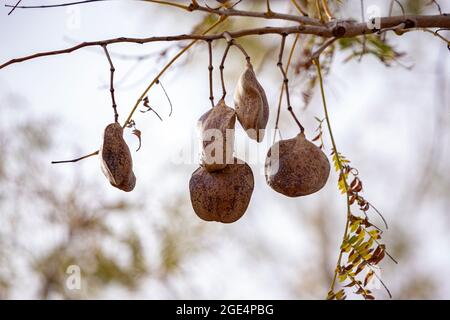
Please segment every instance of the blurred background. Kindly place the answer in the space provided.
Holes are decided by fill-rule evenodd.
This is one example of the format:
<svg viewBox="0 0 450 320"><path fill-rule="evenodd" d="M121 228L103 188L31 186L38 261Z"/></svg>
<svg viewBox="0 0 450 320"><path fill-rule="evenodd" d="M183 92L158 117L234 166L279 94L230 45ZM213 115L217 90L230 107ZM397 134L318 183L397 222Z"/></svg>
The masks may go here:
<svg viewBox="0 0 450 320"><path fill-rule="evenodd" d="M265 155L272 142L272 133L257 147L238 127L236 154L251 164L255 178L255 188L248 210L242 219L231 225L201 221L190 206L188 184L191 173L198 167L196 121L210 107L206 45L200 42L160 78L173 104L173 113L169 118L170 106L161 88L156 85L149 93L150 104L164 120L159 120L152 112L135 114L133 118L142 134L142 148L132 156L138 184L132 193L125 193L112 187L100 171L99 160L95 157L73 164L50 165L50 161L68 159L89 153L99 148L104 127L113 120L109 90L109 65L100 47L85 48L70 54L42 58L8 66L0 72L0 299L72 299L89 298L188 299L322 299L326 297L335 266L345 222L345 199L337 190L337 174L333 171L325 188L311 196L293 199L278 194L267 186L262 171ZM374 54L360 55L357 46L345 47L342 42L325 54L323 63L327 72L325 82L330 114L338 147L359 171L364 184L364 196L384 214L390 226L383 237L389 251L399 261L398 266L385 258L380 275L396 299L450 299L450 214L450 152L449 53L446 44L431 34L419 31L398 36L391 32L385 36L392 54L385 60ZM141 37L187 33L211 23L202 12L187 13L181 10L138 1L107 1L76 6L46 9L17 9L8 17L9 8L0 6L0 62L37 52L64 48L78 42L118 37ZM158 42L143 45L117 44L108 47L116 68L116 97L122 123L138 97L163 66L183 44ZM301 36L289 73L293 106L305 125L307 138L313 139L318 124L314 117L323 118L323 110L313 70L302 66L311 37ZM281 78L276 65L279 35L249 37L238 39L251 55L260 81L267 93L271 110L268 128L274 128ZM232 49L225 65L228 104L233 106L233 89L245 62L239 52ZM220 30L235 30L266 25L294 25L286 22L233 17ZM402 0L406 13L438 14L437 7L428 1ZM336 12L337 17L361 20L360 1L342 1ZM282 106L280 135L286 139L296 134L295 124ZM221 94L218 69L225 43L219 42L214 46L215 98ZM71 290L67 286L70 265L80 266L81 289ZM390 1L365 0L365 7L376 6L384 16L389 14ZM289 1L271 1L274 11L297 13ZM264 11L265 1L244 1L237 8ZM138 141L128 129L126 137L132 151L138 147ZM325 152L329 155L331 147L328 134L324 133ZM443 12L450 12L449 1L438 1ZM388 298L382 288L373 291L378 298ZM22 5L50 3L45 1L22 1ZM382 225L378 216L371 214L372 222ZM401 14L400 6L393 6L393 15ZM252 156L245 153L250 149L256 151ZM294 36L287 39L290 48Z"/></svg>

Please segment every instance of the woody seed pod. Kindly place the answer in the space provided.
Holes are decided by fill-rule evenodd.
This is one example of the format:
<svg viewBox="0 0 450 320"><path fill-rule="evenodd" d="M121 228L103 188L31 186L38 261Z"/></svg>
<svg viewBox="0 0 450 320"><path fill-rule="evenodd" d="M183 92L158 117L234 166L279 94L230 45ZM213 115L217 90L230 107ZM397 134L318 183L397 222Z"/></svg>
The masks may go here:
<svg viewBox="0 0 450 320"><path fill-rule="evenodd" d="M212 172L223 169L229 164L233 162L234 136L234 130L236 118L236 114L234 109L226 106L224 101L220 100L216 106L201 116L198 121L198 125L201 137L201 154L200 165L210 172Z"/></svg>
<svg viewBox="0 0 450 320"><path fill-rule="evenodd" d="M319 191L325 184L328 178L330 170L330 165L326 156L321 149L306 139L304 134L300 133L294 138L280 141L271 147L267 155L265 167L265 172L266 180L270 187L276 191L290 197L295 197L308 195Z"/></svg>
<svg viewBox="0 0 450 320"><path fill-rule="evenodd" d="M208 221L215 221L225 223L231 223L236 221L242 217L248 207L254 186L254 178L251 168L244 162L235 158L233 164L229 164L222 170L211 172L206 171L204 168L200 167L193 173L189 183L190 195L192 205L195 212L201 219Z"/></svg>
<svg viewBox="0 0 450 320"><path fill-rule="evenodd" d="M128 192L133 190L137 181L132 169L132 160L130 151L126 143L123 138L123 128L117 123L111 123L104 130L103 142L99 152L101 164L101 168L103 172L113 186L121 190Z"/></svg>
<svg viewBox="0 0 450 320"><path fill-rule="evenodd" d="M248 62L245 70L241 75L235 90L234 98L237 117L242 126L246 131L249 137L260 143L264 137L264 130L267 124L269 115L269 108L267 98L264 90L257 79L251 63Z"/></svg>

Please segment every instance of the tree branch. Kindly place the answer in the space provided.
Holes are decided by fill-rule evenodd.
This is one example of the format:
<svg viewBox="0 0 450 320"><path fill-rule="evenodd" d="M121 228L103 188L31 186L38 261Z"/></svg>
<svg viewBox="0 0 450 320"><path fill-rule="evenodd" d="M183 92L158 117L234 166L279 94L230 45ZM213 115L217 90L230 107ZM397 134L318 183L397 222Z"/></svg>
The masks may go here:
<svg viewBox="0 0 450 320"><path fill-rule="evenodd" d="M114 113L114 120L117 124L119 116L117 112L117 106L114 91L115 93L114 86L114 76L115 68L114 66L111 58L106 45L103 45L103 48L108 61L110 66L110 91L112 102L112 106Z"/></svg>
<svg viewBox="0 0 450 320"><path fill-rule="evenodd" d="M320 21L316 19L302 16L280 13L270 11L270 15L268 12L259 12L240 10L236 10L232 8L213 8L206 6L199 5L198 3L192 3L189 5L184 5L173 2L152 0L137 0L141 1L174 7L191 12L198 11L229 17L234 16L241 16L258 18L291 21L312 25L323 25ZM21 6L14 6L18 9L40 9L49 8L70 6L74 5L85 4L102 1L110 1L108 0L86 0L82 1L77 1L60 4ZM15 7L12 5L6 4L5 7Z"/></svg>
<svg viewBox="0 0 450 320"><path fill-rule="evenodd" d="M230 9L217 9L199 5L197 6L190 4L190 11L200 11L204 12L217 14L223 16L241 16L258 18L279 20L292 21L304 24L319 26L323 24L318 19L312 18L305 16L294 15L290 14L278 13L273 11L267 12L260 12L240 10Z"/></svg>
<svg viewBox="0 0 450 320"><path fill-rule="evenodd" d="M250 29L246 29L234 32L228 32L212 35L184 34L173 36L159 36L143 38L137 38L121 37L98 41L84 42L74 46L64 49L52 51L42 52L10 60L0 65L0 69L4 68L9 65L40 57L70 53L85 47L94 46L103 46L116 43L134 43L141 44L153 42L170 41L195 40L213 41L220 39L226 39L226 34L228 34L233 38L238 38L247 36L269 34L310 34L322 37L329 38L335 37L338 38L353 37L378 32L383 29L395 27L405 22L406 29L420 28L450 28L450 16L445 15L418 15L385 17L380 20L381 29L372 29L365 23L358 23L346 20L339 20L322 26L304 25L285 27L266 27Z"/></svg>

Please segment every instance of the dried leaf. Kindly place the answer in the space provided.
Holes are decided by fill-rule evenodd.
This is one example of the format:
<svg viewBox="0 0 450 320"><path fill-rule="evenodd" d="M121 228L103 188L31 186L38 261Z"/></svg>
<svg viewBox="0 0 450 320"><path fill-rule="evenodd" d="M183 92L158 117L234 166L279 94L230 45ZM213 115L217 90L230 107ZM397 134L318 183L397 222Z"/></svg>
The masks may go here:
<svg viewBox="0 0 450 320"><path fill-rule="evenodd" d="M365 277L364 282L364 286L368 286L367 285L371 280L374 276L374 271L372 270L370 270Z"/></svg>
<svg viewBox="0 0 450 320"><path fill-rule="evenodd" d="M138 138L139 144L137 150L136 148L136 152L140 150L141 146L141 131L137 129L135 129L132 131L132 135L133 134Z"/></svg>

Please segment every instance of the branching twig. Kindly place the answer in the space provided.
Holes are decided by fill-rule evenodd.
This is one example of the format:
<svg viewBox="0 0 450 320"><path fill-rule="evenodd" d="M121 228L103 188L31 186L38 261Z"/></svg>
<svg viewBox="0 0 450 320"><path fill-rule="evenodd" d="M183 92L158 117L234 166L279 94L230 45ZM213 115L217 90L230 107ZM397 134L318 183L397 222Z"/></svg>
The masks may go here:
<svg viewBox="0 0 450 320"><path fill-rule="evenodd" d="M208 6L202 6L197 3L187 6L172 2L151 0L136 0L141 1L148 2L176 7L190 12L199 11L214 14L221 16L241 16L265 19L272 19L298 22L304 24L320 26L322 24L319 20L303 16L279 13L271 11L270 16L265 12L256 12L252 11L236 10L232 8L225 8L221 7L217 8L212 8ZM25 6L16 6L20 9L38 9L59 7L83 4L91 3L101 1L111 1L109 0L86 0L84 1L78 1L60 4ZM7 7L13 7L13 5L4 5Z"/></svg>
<svg viewBox="0 0 450 320"><path fill-rule="evenodd" d="M226 47L219 67L220 71L221 82L222 88L222 96L221 100L224 100L227 92L226 91L225 83L224 78L224 66L230 47L233 46L237 47L242 53L245 57L246 60L249 64L250 60L250 57L242 46L234 41L233 37L228 32L224 32L224 37L227 41L227 45Z"/></svg>
<svg viewBox="0 0 450 320"><path fill-rule="evenodd" d="M281 72L283 77L283 81L285 89L287 104L287 108L290 113L300 129L300 132L302 133L304 132L304 128L296 116L291 105L290 99L289 88L288 78L286 73L283 67L283 63L282 63L286 37L287 35L283 34L282 37L278 59L278 61L277 65Z"/></svg>
<svg viewBox="0 0 450 320"><path fill-rule="evenodd" d="M338 37L353 37L376 32L380 30L369 28L366 23L356 23L345 21L337 21L336 24L330 25L315 26L311 25L303 25L287 27L266 27L242 30L228 33L233 39L247 36L269 34L310 34L328 38L336 37L338 31ZM84 42L74 46L65 49L42 52L23 57L10 60L0 65L0 69L13 64L41 57L70 53L85 47L107 45L117 43L134 43L141 44L153 42L193 40L193 41L204 40L203 41L225 39L225 32L220 34L210 35L186 34L174 36L161 36L142 38L133 38L125 37L115 38L99 41ZM437 15L433 16L406 16L390 17L380 18L381 29L394 27L405 21L409 21L412 28L450 28L450 17L445 15Z"/></svg>
<svg viewBox="0 0 450 320"><path fill-rule="evenodd" d="M21 2L23 0L18 0L16 4L13 6L12 7L12 8L8 14L9 15L11 15L13 12L18 6Z"/></svg>
<svg viewBox="0 0 450 320"><path fill-rule="evenodd" d="M62 3L43 5L30 5L18 6L19 5L13 6L20 9L41 9L54 8L71 6L84 4L88 4L96 2L101 2L110 1L112 0L84 0L80 1L76 1L72 2ZM150 2L162 5L165 5L175 7L186 10L189 10L189 6L182 5L174 2L165 1L151 0L136 0L134 1ZM5 3L5 7L13 7L12 5L6 4Z"/></svg>
<svg viewBox="0 0 450 320"><path fill-rule="evenodd" d="M112 106L114 113L114 120L117 124L118 121L118 117L119 117L117 110L117 105L115 99L114 80L114 75L115 69L106 45L102 45L103 48L109 63L110 67L110 90L112 102Z"/></svg>
<svg viewBox="0 0 450 320"><path fill-rule="evenodd" d="M168 62L151 82L143 92L136 102L134 106L131 110L126 120L123 125L125 127L132 118L133 115L140 103L144 98L152 87L158 82L160 77L169 69L172 64L176 61L195 44L199 40L195 39L182 49ZM199 36L205 36L209 32L215 28L220 24L228 18L226 17L221 17L212 25Z"/></svg>
<svg viewBox="0 0 450 320"><path fill-rule="evenodd" d="M159 81L159 79L170 66L180 57L194 45L198 40L194 40L185 47L178 52L163 68L147 87L143 92L136 102L134 106L131 110L126 120L123 125L124 128L127 127L132 120L132 116L138 107L140 103L146 96L148 92L152 87L155 84ZM99 150L97 150L87 155L73 160L65 161L57 161L51 163L61 163L74 162L82 160L92 156L98 154ZM201 35L205 35L216 27L221 23L227 19L227 17L221 17L212 25L206 30ZM0 65L0 70L2 67Z"/></svg>

